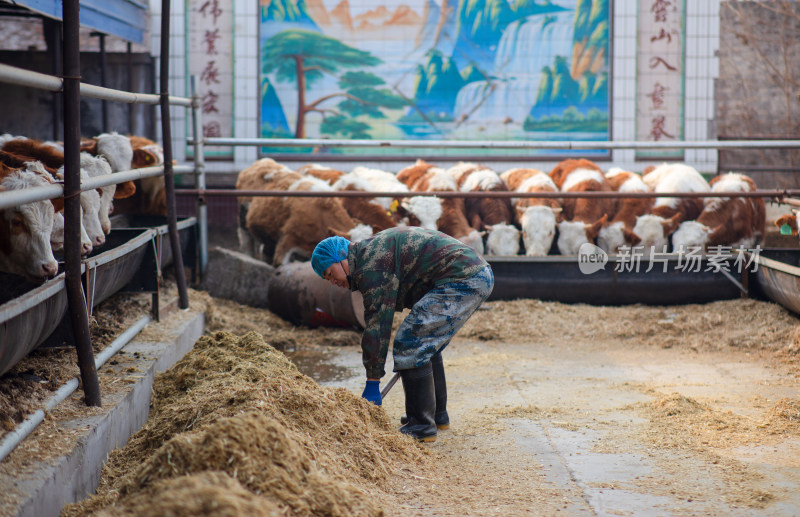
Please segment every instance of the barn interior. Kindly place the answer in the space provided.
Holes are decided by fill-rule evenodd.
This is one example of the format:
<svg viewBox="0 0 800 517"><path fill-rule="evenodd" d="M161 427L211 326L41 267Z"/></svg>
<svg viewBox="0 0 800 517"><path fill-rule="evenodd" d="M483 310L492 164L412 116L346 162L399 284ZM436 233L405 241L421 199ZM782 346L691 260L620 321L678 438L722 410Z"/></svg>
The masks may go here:
<svg viewBox="0 0 800 517"><path fill-rule="evenodd" d="M522 238L516 256L486 255L497 278L493 294L445 350L452 424L433 444L420 445L397 431L404 410L402 386L394 386L379 408L358 397L363 384L360 341L364 323L359 298L317 279L304 259L276 266L267 252L249 253L240 242L240 204L234 192L237 169L197 176L198 169L221 170L220 160L203 163L199 139L188 129L171 167L176 191L167 201L171 214L123 214L121 201L104 244L78 261L88 336L76 328L66 282L67 257L59 257L59 275L42 283L1 272L0 395L0 515L611 515L669 514L794 515L800 507L800 400L797 395L800 361L800 245L788 225L774 223L796 206L796 135L733 133L730 125L714 136L720 169L705 179L736 169L755 178L765 206L765 231L756 253L728 254L723 262L707 256L690 269L676 253L633 261L624 254L607 254L604 267L586 274L579 255L525 256ZM135 15L119 16L126 3L108 2L110 11L84 21L81 1L80 82L158 97L159 58L146 48L148 9L134 1ZM61 12L47 12L36 2L0 2L0 16L42 36L25 49L0 49L0 65L65 78L51 30L63 23ZM169 154L170 139L161 140L165 115L156 98L139 105L81 97L79 133L84 136L112 131L157 139ZM11 108L31 115L9 117L1 132L43 140L66 140L62 93L12 83L0 80ZM75 352L89 341L102 404L87 404L86 379ZM278 161L294 171L314 160L308 158ZM414 163L411 159L384 166L393 175ZM445 169L456 161L420 156ZM561 160L540 163L543 171ZM394 330L407 313L397 313Z"/></svg>

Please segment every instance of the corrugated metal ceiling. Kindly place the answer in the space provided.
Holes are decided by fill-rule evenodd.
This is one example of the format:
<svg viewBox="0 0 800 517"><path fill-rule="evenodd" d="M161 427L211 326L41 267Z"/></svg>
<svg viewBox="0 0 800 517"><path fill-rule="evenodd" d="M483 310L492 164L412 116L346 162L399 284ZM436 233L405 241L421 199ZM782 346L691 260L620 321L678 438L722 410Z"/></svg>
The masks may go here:
<svg viewBox="0 0 800 517"><path fill-rule="evenodd" d="M148 4L134 0L80 0L80 22L82 26L115 36L134 43L142 43L147 24ZM47 17L60 20L62 15L62 0L14 0L9 2L0 1L0 13L4 8L17 9L21 7Z"/></svg>

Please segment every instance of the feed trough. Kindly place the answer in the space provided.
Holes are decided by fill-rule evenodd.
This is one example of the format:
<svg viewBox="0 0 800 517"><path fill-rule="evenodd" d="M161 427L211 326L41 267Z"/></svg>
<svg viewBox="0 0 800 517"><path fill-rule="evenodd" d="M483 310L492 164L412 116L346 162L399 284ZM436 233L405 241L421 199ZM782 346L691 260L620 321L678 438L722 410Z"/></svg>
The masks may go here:
<svg viewBox="0 0 800 517"><path fill-rule="evenodd" d="M65 274L61 273L54 278L40 285L32 284L17 275L0 273L0 280L4 287L0 301L0 375L4 374L46 339L59 325L67 310L67 298L65 286Z"/></svg>
<svg viewBox="0 0 800 517"><path fill-rule="evenodd" d="M0 281L4 286L0 300L0 374L6 373L30 352L39 346L49 346L73 343L65 283L65 275L63 271L53 279L39 285L28 282L21 276L0 273ZM89 306L94 307L120 290L143 291L157 288L154 254L155 230L112 230L103 246L98 248L88 257L82 260L83 283ZM152 265L148 266L148 254Z"/></svg>
<svg viewBox="0 0 800 517"><path fill-rule="evenodd" d="M780 248L768 248L753 257L758 266L753 274L757 288L757 294L765 298L776 302L796 314L800 315L800 249Z"/></svg>
<svg viewBox="0 0 800 517"><path fill-rule="evenodd" d="M167 217L161 216L120 214L111 218L112 228L121 230L142 229L152 229L156 232L155 245L157 250L158 266L160 270L172 264L173 260L172 248L169 242L168 226ZM188 217L177 220L177 228L180 240L180 246L184 265L194 269L196 258L196 233L197 221L195 217Z"/></svg>
<svg viewBox="0 0 800 517"><path fill-rule="evenodd" d="M580 270L579 256L513 257L487 257L495 275L495 286L489 300L508 300L522 298L530 298L567 303L583 303L595 305L625 305L629 304L668 305L702 303L740 297L741 290L737 283L743 284L741 274L737 272L733 259L725 260L729 273L716 272L707 259L701 260L697 266L698 271L681 269L681 257L676 254L667 254L652 262L644 257L636 263L619 264L620 256L609 256L604 268L587 274Z"/></svg>

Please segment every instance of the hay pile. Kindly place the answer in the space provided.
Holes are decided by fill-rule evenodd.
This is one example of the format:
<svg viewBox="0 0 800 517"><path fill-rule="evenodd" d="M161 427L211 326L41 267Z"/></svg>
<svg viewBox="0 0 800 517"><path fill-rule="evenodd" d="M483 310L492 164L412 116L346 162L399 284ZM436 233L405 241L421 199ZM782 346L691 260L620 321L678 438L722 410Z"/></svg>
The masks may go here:
<svg viewBox="0 0 800 517"><path fill-rule="evenodd" d="M765 420L759 427L765 428L771 434L785 435L789 434L800 435L800 399L781 398L767 413Z"/></svg>
<svg viewBox="0 0 800 517"><path fill-rule="evenodd" d="M694 350L721 350L732 347L742 350L764 350L776 352L790 344L798 328L799 319L777 304L750 299L735 299L703 304L675 306L653 306L633 305L622 307L613 307L566 304L536 300L517 300L484 304L491 310L477 311L459 334L462 338L482 340L497 340L515 343L534 342L567 343L590 336L594 342L616 342L630 346L656 346L662 348L688 348Z"/></svg>
<svg viewBox="0 0 800 517"><path fill-rule="evenodd" d="M194 350L156 380L150 419L125 447L114 452L107 463L96 496L64 509L63 516L84 515L102 510L107 515L256 515L288 514L301 515L382 515L376 496L396 470L427 464L426 454L414 441L399 434L382 409L343 389L325 389L298 371L283 354L266 344L259 334L251 332L239 337L225 331L200 338ZM174 490L183 494L180 498L170 495Z"/></svg>

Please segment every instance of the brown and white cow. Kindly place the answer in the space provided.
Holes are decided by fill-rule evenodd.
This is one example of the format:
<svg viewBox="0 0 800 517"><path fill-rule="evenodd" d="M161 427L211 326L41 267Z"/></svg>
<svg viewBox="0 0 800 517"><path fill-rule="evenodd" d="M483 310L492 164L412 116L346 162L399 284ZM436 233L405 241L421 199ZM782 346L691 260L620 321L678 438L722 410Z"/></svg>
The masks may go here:
<svg viewBox="0 0 800 517"><path fill-rule="evenodd" d="M653 198L622 198L617 199L614 218L598 232L597 243L598 247L610 254L617 254L623 246L636 246L641 240L633 231L638 217L649 213L654 203ZM614 191L622 193L645 192L652 192L650 188L646 185L638 174L615 167L610 169L605 176Z"/></svg>
<svg viewBox="0 0 800 517"><path fill-rule="evenodd" d="M765 207L763 198L745 197L721 198L705 198L703 211L695 221L683 221L672 236L674 251L682 251L698 249L705 251L712 246L723 246L751 248L762 241L765 230ZM715 177L709 182L712 192L751 192L756 190L756 183L745 174L730 173Z"/></svg>
<svg viewBox="0 0 800 517"><path fill-rule="evenodd" d="M338 234L356 242L372 235L372 228L359 223L351 218L339 198L255 197L251 200L245 219L245 228L265 246L264 257L276 267L296 255L302 258L309 258L319 240ZM248 184L246 178L254 179L267 168L270 172L261 175L262 190L312 190L329 191L333 188L325 182L312 177L303 176L280 167L275 167L276 163L261 160L241 173L237 185Z"/></svg>
<svg viewBox="0 0 800 517"><path fill-rule="evenodd" d="M557 198L539 198L522 197L510 199L514 210L515 220L522 230L522 235L526 256L547 256L551 250L556 231L556 226L562 211L561 200ZM537 169L527 168L517 168L502 172L501 177L511 190L522 193L551 192L558 192L558 188L547 173Z"/></svg>
<svg viewBox="0 0 800 517"><path fill-rule="evenodd" d="M309 164L302 166L296 170L297 173L303 175L313 176L326 182L332 185L342 176L345 174L343 171L319 164Z"/></svg>
<svg viewBox="0 0 800 517"><path fill-rule="evenodd" d="M386 171L359 166L353 169L350 174L368 182L370 186L370 190L374 192L393 192L399 194L394 197L378 197L373 200L388 212L397 225L409 225L432 229L436 229L436 223L441 214L441 199L434 197L410 197L400 195L409 192L408 186L399 180L396 175Z"/></svg>
<svg viewBox="0 0 800 517"><path fill-rule="evenodd" d="M519 251L520 232L513 224L513 217L509 198L488 198L465 198L465 205L466 217L472 227L480 232L487 232L486 251L488 255L517 255ZM488 168L474 167L467 170L460 169L459 166L465 167L472 164L459 164L447 171L455 180L461 192L508 192L508 187L496 172Z"/></svg>
<svg viewBox="0 0 800 517"><path fill-rule="evenodd" d="M441 215L437 221L437 229L463 242L471 247L479 254L484 255L484 248L481 234L469 225L465 213L464 199L459 198L442 198L441 203ZM413 165L405 168L398 172L397 178L408 186L411 191L424 192L458 192L456 180L444 170L419 160Z"/></svg>
<svg viewBox="0 0 800 517"><path fill-rule="evenodd" d="M17 137L4 143L0 152L0 161L7 166L21 168L28 162L35 163L42 167L57 181L62 181L64 177L63 172L64 156L62 152L51 146L32 139ZM80 195L81 215L81 255L88 255L95 246L99 246L105 243L105 234L102 227L102 222L100 189L82 191ZM54 218L53 230L51 237L51 244L53 251L63 251L64 235L64 220L63 215L57 213ZM94 158L86 156L81 152L81 167L80 171L81 181L84 182L90 178L88 171L83 167L87 162L91 167L95 166Z"/></svg>
<svg viewBox="0 0 800 517"><path fill-rule="evenodd" d="M565 198L562 203L564 218L558 225L559 234L557 243L560 254L573 255L577 254L581 245L594 242L601 228L614 216L616 200L608 198ZM549 175L561 192L611 192L612 190L601 169L591 161L584 159L568 159L557 164Z"/></svg>
<svg viewBox="0 0 800 517"><path fill-rule="evenodd" d="M63 198L27 203L19 206L0 210L0 270L10 273L24 276L33 281L43 281L56 275L58 271L58 265L53 254L50 241L55 212L63 209ZM0 163L0 192L47 186L53 183L52 177L38 162L31 162L26 168L10 168Z"/></svg>
<svg viewBox="0 0 800 517"><path fill-rule="evenodd" d="M697 198L657 197L650 214L646 214L638 217L633 231L641 240L640 245L646 248L652 247L657 252L666 251L669 241L669 237L683 221L696 219L703 210L703 199ZM683 164L665 164L646 169L642 177L645 184L657 193L702 192L710 192L710 188L707 182L697 170L690 166Z"/></svg>
<svg viewBox="0 0 800 517"><path fill-rule="evenodd" d="M291 184L298 180L301 176L285 166L268 157L257 161L239 173L235 186L237 190L287 190ZM238 196L237 200L238 208L237 229L240 251L254 257L261 255L262 240L257 238L247 229L246 218L254 197L250 196ZM282 210L282 202L278 201L271 207L269 201L263 210ZM280 186L273 187L272 183L280 180ZM275 232L279 229L281 223L276 225ZM276 200L281 198L264 198L270 200Z"/></svg>
<svg viewBox="0 0 800 517"><path fill-rule="evenodd" d="M390 211L384 208L375 198L355 197L343 197L341 201L348 214L354 219L371 227L374 233L398 226ZM350 173L339 176L332 186L332 190L343 191L370 192L372 187L366 179Z"/></svg>

